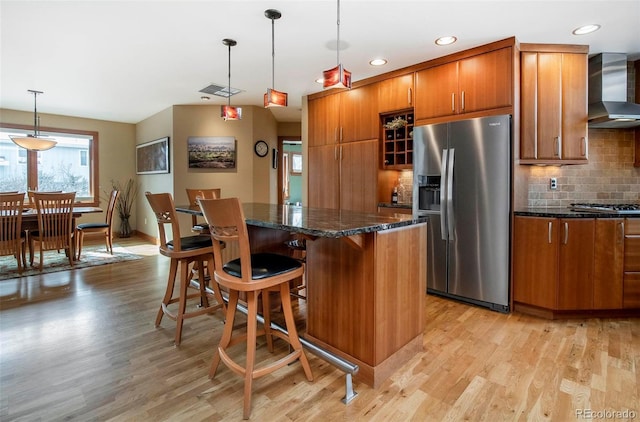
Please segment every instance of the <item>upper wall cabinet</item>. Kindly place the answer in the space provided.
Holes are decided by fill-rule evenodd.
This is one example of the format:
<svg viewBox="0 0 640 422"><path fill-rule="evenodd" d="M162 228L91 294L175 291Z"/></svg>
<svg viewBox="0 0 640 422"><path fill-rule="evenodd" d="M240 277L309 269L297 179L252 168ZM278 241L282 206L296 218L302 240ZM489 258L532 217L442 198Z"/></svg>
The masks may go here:
<svg viewBox="0 0 640 422"><path fill-rule="evenodd" d="M413 73L405 75L399 76L380 81L376 84L378 88L378 112L383 113L401 110L413 107L413 100L414 82Z"/></svg>
<svg viewBox="0 0 640 422"><path fill-rule="evenodd" d="M477 112L511 106L513 102L513 47L506 47L429 68L416 72L415 119L422 120L450 116L465 113Z"/></svg>
<svg viewBox="0 0 640 422"><path fill-rule="evenodd" d="M378 139L377 87L372 84L349 90L345 90L309 100L308 104L309 122L309 147L362 140Z"/></svg>
<svg viewBox="0 0 640 422"><path fill-rule="evenodd" d="M521 141L520 156L522 164L583 164L587 162L588 156L587 120L588 46L551 46L522 44L521 49Z"/></svg>

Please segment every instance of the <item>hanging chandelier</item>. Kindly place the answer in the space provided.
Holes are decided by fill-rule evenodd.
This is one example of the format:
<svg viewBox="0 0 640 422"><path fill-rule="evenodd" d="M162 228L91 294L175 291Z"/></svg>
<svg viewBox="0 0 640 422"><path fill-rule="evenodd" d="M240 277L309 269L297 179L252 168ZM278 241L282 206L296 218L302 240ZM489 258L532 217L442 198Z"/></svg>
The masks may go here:
<svg viewBox="0 0 640 422"><path fill-rule="evenodd" d="M337 66L323 72L323 88L351 88L351 72L346 70L340 62L340 0L337 0L337 40L336 44L337 60Z"/></svg>
<svg viewBox="0 0 640 422"><path fill-rule="evenodd" d="M264 95L264 108L275 107L286 107L288 103L288 94L285 92L281 92L274 89L275 82L275 54L274 21L282 16L280 11L274 9L267 9L264 13L267 18L271 20L272 28L272 82L271 86Z"/></svg>
<svg viewBox="0 0 640 422"><path fill-rule="evenodd" d="M221 42L228 47L228 100L227 105L223 105L221 108L221 116L225 121L230 120L240 120L242 116L242 107L233 107L230 105L231 91L231 69L231 47L237 44L236 40L224 38Z"/></svg>
<svg viewBox="0 0 640 422"><path fill-rule="evenodd" d="M53 148L57 143L55 140L46 138L39 136L39 119L37 115L37 95L44 93L41 91L27 90L34 95L34 131L33 135L21 136L10 136L10 139L17 145L28 150L37 151L44 151Z"/></svg>

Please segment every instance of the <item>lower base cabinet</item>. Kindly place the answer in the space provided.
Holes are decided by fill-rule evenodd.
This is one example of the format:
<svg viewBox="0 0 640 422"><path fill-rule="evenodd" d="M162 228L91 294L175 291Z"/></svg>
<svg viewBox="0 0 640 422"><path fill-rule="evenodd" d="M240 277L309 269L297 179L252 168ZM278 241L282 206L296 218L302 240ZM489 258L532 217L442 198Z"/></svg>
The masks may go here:
<svg viewBox="0 0 640 422"><path fill-rule="evenodd" d="M640 219L604 218L551 218L516 216L514 220L513 293L516 310L519 304L552 311L573 311L618 310L625 308L640 308Z"/></svg>

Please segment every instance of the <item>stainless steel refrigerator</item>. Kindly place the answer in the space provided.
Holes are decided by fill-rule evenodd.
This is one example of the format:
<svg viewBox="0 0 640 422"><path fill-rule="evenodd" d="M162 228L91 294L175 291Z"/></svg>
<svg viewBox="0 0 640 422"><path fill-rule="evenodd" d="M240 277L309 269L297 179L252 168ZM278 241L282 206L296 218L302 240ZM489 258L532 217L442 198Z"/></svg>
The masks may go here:
<svg viewBox="0 0 640 422"><path fill-rule="evenodd" d="M509 312L511 168L511 115L500 115L425 126L414 127L414 156L413 215L428 216L427 292L466 301L502 312Z"/></svg>

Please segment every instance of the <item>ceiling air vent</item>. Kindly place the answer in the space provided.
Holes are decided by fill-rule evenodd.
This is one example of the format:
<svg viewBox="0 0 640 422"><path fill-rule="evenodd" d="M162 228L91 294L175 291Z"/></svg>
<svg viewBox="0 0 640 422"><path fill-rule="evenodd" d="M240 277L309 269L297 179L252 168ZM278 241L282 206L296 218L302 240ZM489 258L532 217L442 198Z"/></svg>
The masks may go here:
<svg viewBox="0 0 640 422"><path fill-rule="evenodd" d="M219 96L225 98L235 95L243 91L234 87L221 86L216 84L212 84L200 90L199 92Z"/></svg>

